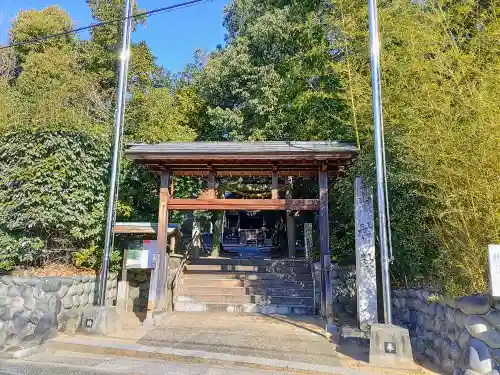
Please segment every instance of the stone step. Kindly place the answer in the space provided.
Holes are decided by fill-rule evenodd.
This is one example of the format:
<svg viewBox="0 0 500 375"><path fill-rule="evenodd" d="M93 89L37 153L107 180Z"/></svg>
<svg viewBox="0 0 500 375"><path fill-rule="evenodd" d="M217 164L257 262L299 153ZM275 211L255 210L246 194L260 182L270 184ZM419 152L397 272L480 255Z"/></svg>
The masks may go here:
<svg viewBox="0 0 500 375"><path fill-rule="evenodd" d="M256 272L265 273L269 272L274 273L280 273L293 275L298 274L311 274L311 270L309 266L293 266L276 264L268 265L258 265L218 264L190 264L186 266L186 272Z"/></svg>
<svg viewBox="0 0 500 375"><path fill-rule="evenodd" d="M246 280L236 279L214 278L204 278L182 277L178 286L185 287L201 287L205 286L218 287L243 287L266 288L302 288L313 289L313 283L312 279L299 281L295 280L270 279L264 280Z"/></svg>
<svg viewBox="0 0 500 375"><path fill-rule="evenodd" d="M184 286L179 288L178 294L185 295L203 295L210 294L237 295L253 295L276 296L305 297L313 296L313 288L304 288L300 286L294 286L287 288L269 288L264 286L262 287L224 287L202 286L194 286L196 287Z"/></svg>
<svg viewBox="0 0 500 375"><path fill-rule="evenodd" d="M309 266L308 262L302 259L273 259L239 258L200 258L198 259L192 259L190 264L197 265L255 265L259 266L278 265L301 266Z"/></svg>
<svg viewBox="0 0 500 375"><path fill-rule="evenodd" d="M229 279L252 280L284 280L303 281L312 280L312 276L310 273L296 274L273 273L267 272L253 273L233 271L232 272L216 271L211 272L203 271L188 271L190 270L184 272L184 278L211 279Z"/></svg>
<svg viewBox="0 0 500 375"><path fill-rule="evenodd" d="M251 295L234 295L208 294L206 295L180 295L176 297L176 302L199 302L222 303L233 303L237 304L244 303L254 303L262 305L275 304L273 305L309 306L313 306L314 302L312 297L297 297L275 296Z"/></svg>
<svg viewBox="0 0 500 375"><path fill-rule="evenodd" d="M259 313L270 314L293 315L314 315L314 308L310 306L294 305L296 306L288 305L277 305L273 304L261 305L253 303L244 303L242 304L228 303L192 302L184 302L176 301L174 304L174 311L199 312L209 311L212 312L234 312Z"/></svg>
<svg viewBox="0 0 500 375"><path fill-rule="evenodd" d="M275 265L292 266L290 267L299 266L310 266L310 262L302 259L285 259L243 258L200 258L196 259L192 259L189 264L198 265L247 265L266 266Z"/></svg>

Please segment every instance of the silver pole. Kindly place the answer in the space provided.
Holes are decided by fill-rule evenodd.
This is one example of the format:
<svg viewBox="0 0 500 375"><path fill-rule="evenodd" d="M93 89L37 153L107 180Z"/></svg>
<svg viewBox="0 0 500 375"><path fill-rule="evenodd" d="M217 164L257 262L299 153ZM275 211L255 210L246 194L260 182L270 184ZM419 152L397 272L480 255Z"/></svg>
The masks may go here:
<svg viewBox="0 0 500 375"><path fill-rule="evenodd" d="M368 0L371 64L372 90L372 97L374 117L374 130L375 146L376 166L377 194L379 225L379 235L381 258L381 268L383 288L384 314L386 324L392 324L391 305L391 293L389 269L387 224L388 206L386 191L386 175L383 124L381 85L380 60L380 48L378 24L377 5L376 0Z"/></svg>
<svg viewBox="0 0 500 375"><path fill-rule="evenodd" d="M111 176L110 182L105 240L104 254L102 268L100 278L99 305L104 307L105 301L105 295L109 264L109 259L113 234L113 226L115 215L116 187L117 187L117 173L119 166L121 139L125 109L125 101L127 89L127 81L128 67L130 56L130 36L132 28L132 20L133 0L126 0L125 5L125 14L123 26L121 56L120 55L119 78L117 104L115 116L114 146L112 155Z"/></svg>

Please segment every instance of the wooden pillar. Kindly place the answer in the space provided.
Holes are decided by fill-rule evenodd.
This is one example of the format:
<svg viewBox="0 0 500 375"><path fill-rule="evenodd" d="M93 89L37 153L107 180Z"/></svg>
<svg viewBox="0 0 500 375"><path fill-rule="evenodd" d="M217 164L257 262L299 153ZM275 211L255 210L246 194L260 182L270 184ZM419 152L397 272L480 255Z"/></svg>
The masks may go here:
<svg viewBox="0 0 500 375"><path fill-rule="evenodd" d="M208 179L208 198L211 199L215 199L216 197L215 184L216 178L216 174L212 170L209 172Z"/></svg>
<svg viewBox="0 0 500 375"><path fill-rule="evenodd" d="M169 246L171 255L174 255L176 250L176 241L177 243L175 232L174 232L170 238ZM170 177L169 194L169 199L171 199L175 198L174 193L174 180L173 176ZM168 237L168 227L167 228L167 239ZM168 221L167 224L168 225Z"/></svg>
<svg viewBox="0 0 500 375"><path fill-rule="evenodd" d="M278 175L277 171L273 169L272 176L272 183L271 198L274 199L278 199L278 187L279 189L278 180Z"/></svg>
<svg viewBox="0 0 500 375"><path fill-rule="evenodd" d="M213 237L212 242L212 248L211 257L220 257L220 238L222 229L222 225L223 211L215 211L214 214L213 226L212 233ZM210 169L208 177L208 199L217 199L216 186L216 172L212 169Z"/></svg>
<svg viewBox="0 0 500 375"><path fill-rule="evenodd" d="M292 210L287 210L286 213L287 236L288 250L288 258L296 258L296 229L295 218ZM289 175L288 180L288 186L286 195L286 199L292 199L293 177Z"/></svg>
<svg viewBox="0 0 500 375"><path fill-rule="evenodd" d="M148 306L148 315L146 319L151 324L156 325L155 317L166 311L166 287L168 267L167 241L168 219L168 202L170 194L170 170L161 171L160 194L157 237L157 251L155 264L155 268L152 270Z"/></svg>
<svg viewBox="0 0 500 375"><path fill-rule="evenodd" d="M321 278L321 292L322 296L321 300L322 316L326 319L328 324L333 324L333 301L330 270L331 272L331 261L329 243L329 229L328 206L328 176L325 168L323 167L319 173L319 183L320 201L319 222L320 244Z"/></svg>

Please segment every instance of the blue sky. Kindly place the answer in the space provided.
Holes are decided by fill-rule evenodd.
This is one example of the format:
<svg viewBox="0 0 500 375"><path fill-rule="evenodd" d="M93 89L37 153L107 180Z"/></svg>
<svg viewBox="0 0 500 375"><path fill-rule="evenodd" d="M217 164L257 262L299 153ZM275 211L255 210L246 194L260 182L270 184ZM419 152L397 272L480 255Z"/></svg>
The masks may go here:
<svg viewBox="0 0 500 375"><path fill-rule="evenodd" d="M213 50L217 45L224 43L225 30L222 25L223 17L223 9L229 0L214 0L206 3L197 4L193 6L155 15L148 18L146 26L140 26L132 36L133 41L145 40L152 50L154 55L158 58L158 62L173 72L182 70L187 62L191 62L193 54L197 48L207 51ZM69 13L74 23L74 27L84 26L92 22L90 11L85 0L0 0L0 44L7 44L10 21L21 9L41 9L49 5L58 4ZM149 10L175 4L183 0L137 0L138 6L143 9ZM81 33L81 38L89 35Z"/></svg>

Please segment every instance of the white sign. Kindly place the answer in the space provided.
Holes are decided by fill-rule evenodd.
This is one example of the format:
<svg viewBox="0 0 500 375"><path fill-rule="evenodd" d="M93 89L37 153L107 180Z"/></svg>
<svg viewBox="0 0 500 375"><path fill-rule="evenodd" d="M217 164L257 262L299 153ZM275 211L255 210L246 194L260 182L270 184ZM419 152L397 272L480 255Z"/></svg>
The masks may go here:
<svg viewBox="0 0 500 375"><path fill-rule="evenodd" d="M494 297L500 297L500 244L491 244L488 246L489 262L489 275L491 291L491 295Z"/></svg>
<svg viewBox="0 0 500 375"><path fill-rule="evenodd" d="M138 240L132 242L127 250L127 256L126 267L129 269L135 268L140 269L148 269L153 268L153 257L157 250L157 240Z"/></svg>
<svg viewBox="0 0 500 375"><path fill-rule="evenodd" d="M305 254L305 258L310 261L313 247L313 240L312 223L304 223L304 236Z"/></svg>

